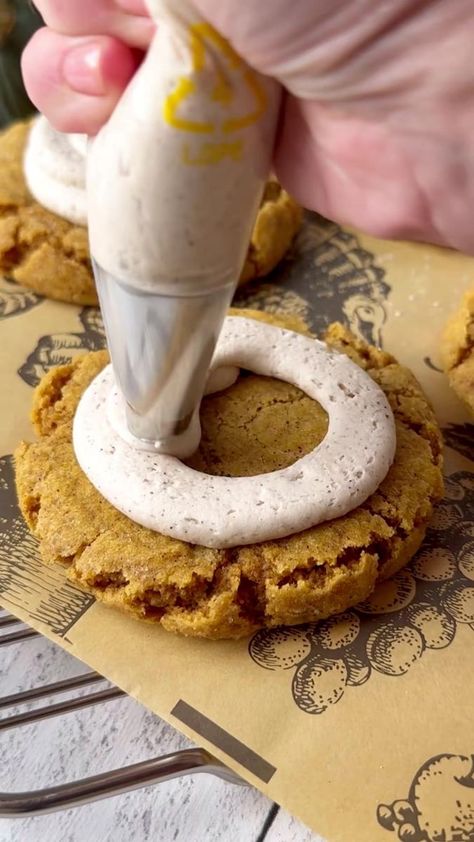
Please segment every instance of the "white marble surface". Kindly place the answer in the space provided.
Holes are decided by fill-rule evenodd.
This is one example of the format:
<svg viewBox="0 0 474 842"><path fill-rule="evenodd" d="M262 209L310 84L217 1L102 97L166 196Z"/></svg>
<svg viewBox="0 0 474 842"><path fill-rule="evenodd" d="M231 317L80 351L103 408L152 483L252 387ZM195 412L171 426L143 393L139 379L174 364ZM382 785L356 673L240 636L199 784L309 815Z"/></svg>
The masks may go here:
<svg viewBox="0 0 474 842"><path fill-rule="evenodd" d="M320 838L255 790L226 783L210 775L198 775L165 783L59 813L24 819L0 819L0 842L131 842L284 842L324 842ZM0 791L20 791L90 775L190 746L189 741L128 696L32 725L0 733ZM35 686L46 684L89 671L87 667L47 640L39 637L0 649L0 697Z"/></svg>

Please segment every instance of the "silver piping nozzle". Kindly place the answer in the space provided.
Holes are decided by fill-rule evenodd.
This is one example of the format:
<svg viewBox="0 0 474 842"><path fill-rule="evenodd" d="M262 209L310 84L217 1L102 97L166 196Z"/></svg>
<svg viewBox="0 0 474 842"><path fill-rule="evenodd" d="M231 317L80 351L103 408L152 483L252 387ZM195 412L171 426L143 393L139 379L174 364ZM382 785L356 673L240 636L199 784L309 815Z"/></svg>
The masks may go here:
<svg viewBox="0 0 474 842"><path fill-rule="evenodd" d="M154 446L158 452L185 458L197 449L200 439L199 409L204 391L210 364L225 315L235 289L235 283L207 293L193 296L178 296L159 294L129 286L108 273L93 260L96 281L110 354L116 380L126 402L126 414L129 431L137 438Z"/></svg>

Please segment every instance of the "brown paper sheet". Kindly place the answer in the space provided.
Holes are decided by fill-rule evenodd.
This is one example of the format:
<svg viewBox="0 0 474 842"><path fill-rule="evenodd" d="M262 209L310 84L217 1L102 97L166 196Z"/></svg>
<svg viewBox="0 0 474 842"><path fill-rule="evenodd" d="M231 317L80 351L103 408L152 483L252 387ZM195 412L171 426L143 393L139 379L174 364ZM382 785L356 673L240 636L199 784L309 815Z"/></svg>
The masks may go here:
<svg viewBox="0 0 474 842"><path fill-rule="evenodd" d="M405 604L424 603L442 610L450 594L446 639L438 640L432 623L420 634L399 611L378 614L356 613L361 626L350 651L329 649L321 655L320 702L316 712L307 712L294 678L298 671L297 640L289 638L282 658L264 661L260 638L238 642L212 642L179 638L104 607L67 582L63 570L43 567L15 505L11 454L20 438L32 438L28 418L32 389L45 370L83 351L103 346L102 326L98 312L45 301L7 281L1 282L0 427L0 604L94 668L197 742L332 842L388 842L392 839L435 842L474 839L474 669L474 429L439 369L438 336L448 314L455 309L464 290L474 285L474 260L435 248L377 241L309 216L293 255L266 284L242 291L238 304L300 311L317 331L336 318L370 341L380 342L416 373L434 404L447 439L446 472L450 476L449 499L442 505L418 561L396 579ZM263 640L271 648L274 632L268 631ZM298 657L310 654L309 642ZM388 590L379 599L390 602Z"/></svg>

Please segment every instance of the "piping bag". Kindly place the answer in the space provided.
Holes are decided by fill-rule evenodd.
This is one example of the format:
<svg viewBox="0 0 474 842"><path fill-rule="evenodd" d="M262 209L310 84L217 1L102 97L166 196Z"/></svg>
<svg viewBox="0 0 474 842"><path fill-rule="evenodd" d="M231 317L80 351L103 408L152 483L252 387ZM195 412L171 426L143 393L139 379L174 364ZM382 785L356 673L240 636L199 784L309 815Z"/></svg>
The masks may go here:
<svg viewBox="0 0 474 842"><path fill-rule="evenodd" d="M147 5L158 29L143 63L120 100L109 121L88 145L87 179L90 246L94 271L115 378L125 401L127 425L139 446L184 458L194 452L200 441L199 410L215 346L245 259L257 211L270 170L280 99L279 84L252 71L224 39L203 19L188 0L147 0Z"/></svg>

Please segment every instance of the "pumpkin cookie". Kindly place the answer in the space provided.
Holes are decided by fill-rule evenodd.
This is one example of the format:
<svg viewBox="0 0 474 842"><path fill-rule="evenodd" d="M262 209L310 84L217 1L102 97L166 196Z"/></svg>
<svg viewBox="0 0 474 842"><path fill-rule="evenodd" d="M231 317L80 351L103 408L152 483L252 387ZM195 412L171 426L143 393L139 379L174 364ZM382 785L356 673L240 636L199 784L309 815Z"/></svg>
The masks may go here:
<svg viewBox="0 0 474 842"><path fill-rule="evenodd" d="M447 323L441 341L441 357L443 367L448 376L450 384L458 396L466 405L474 416L474 289L465 294L461 307Z"/></svg>
<svg viewBox="0 0 474 842"><path fill-rule="evenodd" d="M378 581L389 577L406 564L421 544L435 504L442 497L441 438L434 414L413 375L389 355L354 338L338 323L329 328L325 338L330 346L346 354L367 371L386 393L394 412L397 428L397 450L394 464L377 492L362 506L343 517L283 539L227 550L214 550L168 538L135 524L101 497L76 464L71 441L71 424L79 399L90 382L109 360L106 351L93 352L48 372L34 393L32 417L38 440L21 444L16 453L17 488L21 509L31 531L39 540L44 563L65 566L69 578L104 602L181 634L215 638L239 638L261 627L314 621L338 613L368 597ZM290 384L243 372L234 386L203 401L201 415L203 434L199 450L188 464L214 475L251 475L286 467L314 447L327 433L327 416L322 408ZM285 326L286 319L250 311L239 312Z"/></svg>
<svg viewBox="0 0 474 842"><path fill-rule="evenodd" d="M87 231L84 226L75 225L51 212L35 201L29 193L24 177L22 160L31 122L21 122L0 133L0 169L2 174L0 188L0 273L7 274L20 283L47 297L80 305L98 304L90 260ZM244 283L268 274L285 255L302 222L302 210L276 181L270 181L266 188L254 229L240 283Z"/></svg>

